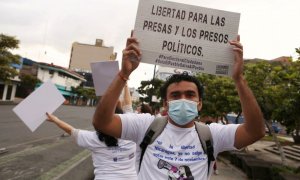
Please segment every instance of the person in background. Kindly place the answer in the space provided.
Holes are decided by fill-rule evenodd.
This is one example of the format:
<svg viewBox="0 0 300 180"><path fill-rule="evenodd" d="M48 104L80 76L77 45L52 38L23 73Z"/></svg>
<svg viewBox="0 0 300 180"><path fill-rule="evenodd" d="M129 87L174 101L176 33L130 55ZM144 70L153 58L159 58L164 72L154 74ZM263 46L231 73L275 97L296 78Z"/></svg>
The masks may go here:
<svg viewBox="0 0 300 180"><path fill-rule="evenodd" d="M154 109L154 116L157 117L161 117L162 116L160 112L160 107L158 106L157 105Z"/></svg>
<svg viewBox="0 0 300 180"><path fill-rule="evenodd" d="M124 113L133 113L132 103L132 99L131 97L129 88L127 84L126 83L123 89L123 100L121 100L121 107Z"/></svg>
<svg viewBox="0 0 300 180"><path fill-rule="evenodd" d="M142 103L142 104L137 107L137 112L138 114L147 113L152 115L153 114L151 106L147 104Z"/></svg>
<svg viewBox="0 0 300 180"><path fill-rule="evenodd" d="M81 147L85 148L91 151L94 169L95 180L126 180L130 179L137 180L137 175L135 166L136 162L136 145L134 142L125 140L117 139L111 136L105 134L99 131L90 131L78 129L63 121L51 114L46 113L49 122L56 124L56 125L74 138L77 145ZM122 113L121 109L116 108L115 113Z"/></svg>
<svg viewBox="0 0 300 180"><path fill-rule="evenodd" d="M132 103L132 99L130 93L129 87L128 87L127 83L126 83L123 89L123 98L122 100L118 102L117 107L121 107L124 113L133 113ZM146 113L153 114L151 106L147 104L141 103L137 108L137 113Z"/></svg>

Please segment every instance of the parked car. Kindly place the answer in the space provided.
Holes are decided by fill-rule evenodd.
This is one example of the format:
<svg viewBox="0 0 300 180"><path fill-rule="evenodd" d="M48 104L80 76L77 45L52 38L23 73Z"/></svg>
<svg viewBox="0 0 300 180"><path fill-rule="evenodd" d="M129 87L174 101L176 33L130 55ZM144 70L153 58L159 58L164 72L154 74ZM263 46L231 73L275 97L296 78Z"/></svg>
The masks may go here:
<svg viewBox="0 0 300 180"><path fill-rule="evenodd" d="M236 124L236 119L237 115L235 114L227 114L226 116L230 124ZM244 122L244 118L241 114L238 119L237 125L238 124L240 124Z"/></svg>
<svg viewBox="0 0 300 180"><path fill-rule="evenodd" d="M272 122L272 127L275 133L279 133L281 130L281 128L277 122Z"/></svg>

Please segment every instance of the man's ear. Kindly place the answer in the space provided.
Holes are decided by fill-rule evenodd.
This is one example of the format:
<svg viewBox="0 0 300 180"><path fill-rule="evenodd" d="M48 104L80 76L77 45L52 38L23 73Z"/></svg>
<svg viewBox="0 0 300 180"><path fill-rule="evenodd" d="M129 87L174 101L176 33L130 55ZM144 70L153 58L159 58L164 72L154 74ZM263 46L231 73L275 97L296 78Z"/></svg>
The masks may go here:
<svg viewBox="0 0 300 180"><path fill-rule="evenodd" d="M163 100L163 106L166 111L168 111L168 104L166 100Z"/></svg>
<svg viewBox="0 0 300 180"><path fill-rule="evenodd" d="M202 101L201 98L197 106L199 112L200 110L201 112L202 106Z"/></svg>

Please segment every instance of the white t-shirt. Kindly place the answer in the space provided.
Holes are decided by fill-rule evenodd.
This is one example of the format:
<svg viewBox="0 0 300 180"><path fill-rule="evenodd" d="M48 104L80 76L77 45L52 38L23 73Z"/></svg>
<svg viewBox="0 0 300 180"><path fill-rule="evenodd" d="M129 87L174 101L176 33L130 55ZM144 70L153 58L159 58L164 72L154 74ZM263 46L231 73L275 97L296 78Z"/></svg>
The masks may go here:
<svg viewBox="0 0 300 180"><path fill-rule="evenodd" d="M122 109L124 113L124 114L129 113L133 113L133 110L132 105L124 105L122 108Z"/></svg>
<svg viewBox="0 0 300 180"><path fill-rule="evenodd" d="M161 180L174 179L209 179L207 175L208 171L207 155L204 153L195 127L187 128L180 128L168 123L163 131L151 145L149 145L144 155L140 171L138 175L138 179L145 180L157 179ZM121 138L134 141L139 145L143 139L146 131L149 126L155 117L148 114L123 114L120 115L122 123L122 134ZM214 156L217 157L217 154L223 151L236 149L234 146L234 139L236 130L239 125L222 125L213 123L209 126L212 134L214 150ZM139 146L137 146L137 163L139 162L141 150Z"/></svg>
<svg viewBox="0 0 300 180"><path fill-rule="evenodd" d="M74 129L72 131L72 135L75 139L77 144L82 147L89 149L92 153L92 157L93 161L95 178L97 180L126 180L130 179L137 180L137 176L136 172L135 163L136 144L134 142L120 139L118 141L119 146L115 147L107 147L105 142L101 142L98 138L96 131L90 131Z"/></svg>

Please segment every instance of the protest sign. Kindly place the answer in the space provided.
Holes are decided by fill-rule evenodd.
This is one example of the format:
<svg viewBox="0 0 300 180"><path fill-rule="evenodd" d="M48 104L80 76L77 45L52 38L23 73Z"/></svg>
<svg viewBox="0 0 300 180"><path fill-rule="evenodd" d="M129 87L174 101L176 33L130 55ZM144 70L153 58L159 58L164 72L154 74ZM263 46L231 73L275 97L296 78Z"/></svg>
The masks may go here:
<svg viewBox="0 0 300 180"><path fill-rule="evenodd" d="M50 114L54 112L65 100L61 93L59 91L54 84L50 81L48 81L40 86L40 87L33 92L16 106L13 110L32 132L34 131L47 119L46 112L50 113Z"/></svg>
<svg viewBox="0 0 300 180"><path fill-rule="evenodd" d="M140 0L138 8L134 31L134 35L140 43L140 47L142 51L142 62L147 63L154 64L193 71L219 75L232 75L232 66L234 62L234 57L233 48L228 42L237 38L240 15L239 13L225 11L165 1L155 0Z"/></svg>

